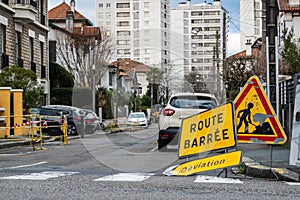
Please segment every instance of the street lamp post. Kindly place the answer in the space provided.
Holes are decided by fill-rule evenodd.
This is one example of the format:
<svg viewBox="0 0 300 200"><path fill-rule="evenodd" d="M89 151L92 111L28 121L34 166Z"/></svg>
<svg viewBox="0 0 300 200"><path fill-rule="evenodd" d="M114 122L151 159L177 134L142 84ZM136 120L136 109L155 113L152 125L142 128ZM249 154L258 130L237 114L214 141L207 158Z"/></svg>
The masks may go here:
<svg viewBox="0 0 300 200"><path fill-rule="evenodd" d="M93 63L92 68L92 73L93 71L92 80L92 109L94 113L95 111L95 66Z"/></svg>
<svg viewBox="0 0 300 200"><path fill-rule="evenodd" d="M119 99L118 95L119 97L118 92L119 78L119 70L120 62L117 63L116 76L116 109L115 113L116 111L115 118L116 116L116 121L118 121L118 99Z"/></svg>

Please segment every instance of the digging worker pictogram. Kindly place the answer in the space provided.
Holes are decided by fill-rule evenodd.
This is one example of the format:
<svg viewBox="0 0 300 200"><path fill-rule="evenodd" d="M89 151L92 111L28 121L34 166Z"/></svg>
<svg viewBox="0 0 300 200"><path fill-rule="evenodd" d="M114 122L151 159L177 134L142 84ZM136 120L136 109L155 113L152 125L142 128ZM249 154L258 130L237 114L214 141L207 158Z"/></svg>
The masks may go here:
<svg viewBox="0 0 300 200"><path fill-rule="evenodd" d="M254 104L252 103L248 103L248 104L247 108L239 111L237 117L241 119L240 120L239 123L237 127L237 132L241 127L244 122L245 128L244 133L248 133L248 127L249 123L255 126L252 122L251 117L251 110L254 106Z"/></svg>

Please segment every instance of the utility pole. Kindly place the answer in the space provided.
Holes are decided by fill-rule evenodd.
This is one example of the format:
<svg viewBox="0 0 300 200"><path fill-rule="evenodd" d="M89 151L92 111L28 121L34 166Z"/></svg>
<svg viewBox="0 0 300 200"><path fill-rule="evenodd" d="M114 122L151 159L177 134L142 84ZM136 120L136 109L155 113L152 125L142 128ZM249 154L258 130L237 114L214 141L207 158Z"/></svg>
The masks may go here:
<svg viewBox="0 0 300 200"><path fill-rule="evenodd" d="M119 71L120 63L118 60L117 64L116 75L116 117L115 115L116 119L116 120L118 124L118 108L119 96L118 92L119 86Z"/></svg>
<svg viewBox="0 0 300 200"><path fill-rule="evenodd" d="M269 71L267 72L270 80L269 81L269 89L270 93L268 94L269 98L270 101L275 111L277 110L276 100L278 95L277 92L276 87L278 83L277 76L278 76L276 68L276 62L277 54L276 39L278 34L277 31L277 19L279 11L278 4L277 0L266 0L266 37L268 40L266 41L267 47L266 51L267 53L267 59L270 63L267 63Z"/></svg>
<svg viewBox="0 0 300 200"><path fill-rule="evenodd" d="M220 71L219 54L219 40L220 36L218 31L216 31L216 46L214 48L213 62L214 72L215 70L214 74L216 75L216 96L219 102L220 101L221 103L222 96L221 98L222 93L221 88ZM216 64L216 69L215 67Z"/></svg>

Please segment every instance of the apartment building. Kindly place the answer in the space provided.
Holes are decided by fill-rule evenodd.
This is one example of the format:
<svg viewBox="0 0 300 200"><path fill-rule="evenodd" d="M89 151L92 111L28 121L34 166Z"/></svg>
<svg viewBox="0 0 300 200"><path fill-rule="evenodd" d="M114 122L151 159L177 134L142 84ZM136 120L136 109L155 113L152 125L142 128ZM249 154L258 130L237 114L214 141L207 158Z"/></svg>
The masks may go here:
<svg viewBox="0 0 300 200"><path fill-rule="evenodd" d="M170 59L169 54L169 28L170 30L169 0L95 0L96 14L96 26L98 26L110 33L116 48L115 51L115 59L129 59L149 65L158 66L169 63Z"/></svg>
<svg viewBox="0 0 300 200"><path fill-rule="evenodd" d="M175 90L182 89L180 86L185 76L191 73L195 73L198 81L203 83L201 87L207 87L202 89L208 90L212 93L217 93L222 92L222 85L223 81L221 76L223 63L226 57L227 43L227 12L221 5L220 1L216 0L212 3L191 4L190 0L185 2L179 3L177 7L171 8L171 43L170 47L171 63L174 67L173 72L174 81L172 83Z"/></svg>
<svg viewBox="0 0 300 200"><path fill-rule="evenodd" d="M262 21L263 23L262 16L262 0L240 0L240 49L243 50L247 49L247 47L251 46L258 38L262 37Z"/></svg>
<svg viewBox="0 0 300 200"><path fill-rule="evenodd" d="M40 84L44 86L45 100L45 104L47 103L49 90L48 63L48 25L47 20L48 0L0 0L0 57L1 55L0 64L0 71L5 67L15 65L29 69L30 69L36 73Z"/></svg>

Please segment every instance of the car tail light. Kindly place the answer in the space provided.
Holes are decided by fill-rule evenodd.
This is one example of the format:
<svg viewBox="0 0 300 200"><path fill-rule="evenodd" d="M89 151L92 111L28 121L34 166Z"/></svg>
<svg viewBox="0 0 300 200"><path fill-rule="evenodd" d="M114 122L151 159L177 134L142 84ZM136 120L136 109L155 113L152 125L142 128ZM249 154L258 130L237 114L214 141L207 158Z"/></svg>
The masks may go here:
<svg viewBox="0 0 300 200"><path fill-rule="evenodd" d="M79 117L75 117L74 120L81 121L81 118Z"/></svg>
<svg viewBox="0 0 300 200"><path fill-rule="evenodd" d="M163 115L166 116L172 116L175 112L175 110L168 108L167 108L163 110Z"/></svg>
<svg viewBox="0 0 300 200"><path fill-rule="evenodd" d="M169 136L167 133L165 133L161 135L163 136L161 137L165 137L165 138Z"/></svg>

